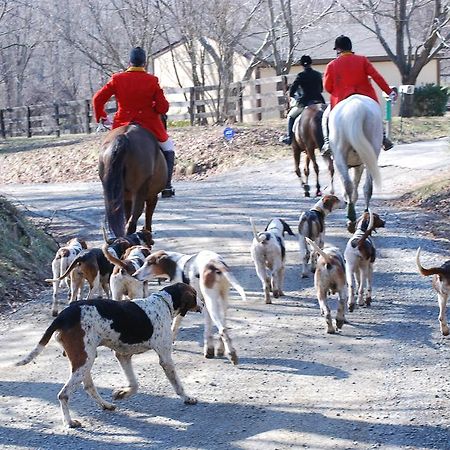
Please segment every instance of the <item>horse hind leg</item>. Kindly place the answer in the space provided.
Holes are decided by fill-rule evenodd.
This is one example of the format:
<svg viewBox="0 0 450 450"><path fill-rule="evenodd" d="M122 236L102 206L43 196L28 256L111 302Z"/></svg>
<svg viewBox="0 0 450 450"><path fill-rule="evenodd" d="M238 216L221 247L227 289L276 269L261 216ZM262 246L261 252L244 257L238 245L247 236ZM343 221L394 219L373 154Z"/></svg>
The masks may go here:
<svg viewBox="0 0 450 450"><path fill-rule="evenodd" d="M316 195L317 197L322 196L321 187L320 188L319 177L319 167L315 158L316 157L312 158L313 166L316 176Z"/></svg>
<svg viewBox="0 0 450 450"><path fill-rule="evenodd" d="M303 182L304 193L305 197L310 197L310 193L309 178L310 171L309 167L311 159L308 155L306 155L304 168L305 182L304 184Z"/></svg>
<svg viewBox="0 0 450 450"><path fill-rule="evenodd" d="M144 209L144 199L139 196L134 199L131 210L131 214L127 222L125 229L126 235L131 234L135 232L137 228L137 223ZM148 228L146 223L147 230Z"/></svg>

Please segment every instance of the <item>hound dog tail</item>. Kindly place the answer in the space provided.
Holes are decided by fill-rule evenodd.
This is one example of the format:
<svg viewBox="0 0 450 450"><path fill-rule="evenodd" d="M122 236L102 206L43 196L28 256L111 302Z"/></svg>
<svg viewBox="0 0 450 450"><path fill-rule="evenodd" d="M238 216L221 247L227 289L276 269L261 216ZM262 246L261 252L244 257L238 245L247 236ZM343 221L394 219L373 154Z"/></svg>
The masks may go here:
<svg viewBox="0 0 450 450"><path fill-rule="evenodd" d="M416 264L420 274L424 276L428 276L433 275L435 274L440 275L445 273L445 270L441 267L435 267L427 269L422 266L420 260L420 258L421 248L419 247L416 254Z"/></svg>
<svg viewBox="0 0 450 450"><path fill-rule="evenodd" d="M306 237L305 238L307 242L313 249L315 251L321 256L324 258L327 264L331 264L332 262L331 256L326 253L313 241L310 238Z"/></svg>
<svg viewBox="0 0 450 450"><path fill-rule="evenodd" d="M26 357L19 361L14 364L16 366L21 366L25 365L29 363L33 360L42 352L49 341L53 334L56 330L60 329L61 323L60 315L52 323L47 329L37 345Z"/></svg>
<svg viewBox="0 0 450 450"><path fill-rule="evenodd" d="M45 279L46 282L52 282L59 281L63 279L68 276L73 269L82 261L84 255L78 255L72 262L70 265L63 274L61 274L58 278L52 279Z"/></svg>
<svg viewBox="0 0 450 450"><path fill-rule="evenodd" d="M263 232L258 232L255 225L253 218L251 218L249 219L251 224L254 237L255 238L257 242L261 243L265 241L266 239L266 234Z"/></svg>
<svg viewBox="0 0 450 450"><path fill-rule="evenodd" d="M107 231L103 222L101 229L102 231L102 235L105 243L108 243L106 244L111 245L114 241L114 239L108 238L107 233Z"/></svg>
<svg viewBox="0 0 450 450"><path fill-rule="evenodd" d="M127 267L125 263L120 259L116 257L111 253L109 251L109 245L110 244L106 243L102 246L102 249L103 253L108 261L114 265L126 270Z"/></svg>
<svg viewBox="0 0 450 450"><path fill-rule="evenodd" d="M367 239L371 234L374 228L373 226L374 224L374 218L373 214L370 209L368 210L369 216L369 223L366 230L359 240L358 239L357 245L351 245L357 247L361 250L364 245L364 244Z"/></svg>
<svg viewBox="0 0 450 450"><path fill-rule="evenodd" d="M229 268L223 261L217 260L213 260L206 266L205 275L205 285L209 285L208 281L212 281L210 277L215 275L219 273L223 275L224 277L230 284L239 294L241 296L242 300L246 301L246 295L244 290L235 277L231 272Z"/></svg>

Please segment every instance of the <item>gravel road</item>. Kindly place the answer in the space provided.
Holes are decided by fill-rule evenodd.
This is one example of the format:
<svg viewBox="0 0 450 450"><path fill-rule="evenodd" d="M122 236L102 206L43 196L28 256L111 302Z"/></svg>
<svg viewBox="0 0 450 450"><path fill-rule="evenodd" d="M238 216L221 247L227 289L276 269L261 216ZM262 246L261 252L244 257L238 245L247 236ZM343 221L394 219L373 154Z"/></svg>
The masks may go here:
<svg viewBox="0 0 450 450"><path fill-rule="evenodd" d="M187 392L200 400L196 406L185 406L175 395L151 351L133 358L141 389L136 396L118 403L116 412L101 411L81 389L72 398L71 411L84 425L82 429L68 430L62 427L57 394L68 375L68 365L58 345L52 340L42 355L27 367L11 368L11 364L33 348L50 322L50 291L0 321L0 417L0 447L10 449L150 449L285 449L289 448L332 449L450 449L450 383L449 340L441 337L437 318L439 308L429 279L418 276L413 259L418 245L423 248L423 265L439 264L449 257L449 241L433 239L422 226L428 221L424 213L391 209L385 201L419 182L441 175L450 162L448 142L444 140L431 143L399 146L381 156L383 190L374 196L373 207L386 221L386 227L375 236L378 253L374 278L374 300L372 306L347 313L348 322L339 334L327 336L314 293L312 277L301 280L296 238L287 238L286 296L266 306L249 254L251 235L248 217L252 216L260 229L270 217L281 216L295 229L299 214L312 206L316 200L303 198L289 158L272 164L248 167L200 182L177 183L177 197L158 203L154 224L156 247L189 253L208 248L222 253L249 296L244 304L233 290L228 321L241 364L234 368L226 358L207 360L202 357L202 317L194 314L186 316L174 347L174 360ZM82 184L0 186L0 192L27 205L31 213L53 218L51 229L60 236L83 235L93 243L100 241L99 227L102 219L102 197L99 183ZM122 385L124 378L110 350L101 348L93 370L94 380L104 398L110 400L113 389ZM326 242L344 248L349 235L345 229L344 211L336 211L327 218Z"/></svg>

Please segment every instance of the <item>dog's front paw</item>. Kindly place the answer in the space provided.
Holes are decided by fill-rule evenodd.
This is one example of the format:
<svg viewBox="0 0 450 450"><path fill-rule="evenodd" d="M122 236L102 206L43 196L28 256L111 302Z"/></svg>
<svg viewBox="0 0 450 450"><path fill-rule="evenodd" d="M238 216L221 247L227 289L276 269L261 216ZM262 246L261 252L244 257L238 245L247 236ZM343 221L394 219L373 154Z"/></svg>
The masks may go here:
<svg viewBox="0 0 450 450"><path fill-rule="evenodd" d="M204 357L208 359L210 359L214 358L215 354L215 352L214 347L207 347L205 348L204 349Z"/></svg>
<svg viewBox="0 0 450 450"><path fill-rule="evenodd" d="M233 365L238 365L239 360L237 355L236 351L231 351L229 355L230 361L231 361Z"/></svg>
<svg viewBox="0 0 450 450"><path fill-rule="evenodd" d="M184 400L184 404L194 405L197 404L198 400L196 398L192 397L185 397Z"/></svg>
<svg viewBox="0 0 450 450"><path fill-rule="evenodd" d="M128 387L126 388L120 388L113 391L113 395L112 395L114 400L118 400L126 398L130 396L134 393L135 393L135 389L133 389Z"/></svg>
<svg viewBox="0 0 450 450"><path fill-rule="evenodd" d="M116 405L112 404L114 403L105 402L102 404L102 408L105 410L114 411L116 409Z"/></svg>
<svg viewBox="0 0 450 450"><path fill-rule="evenodd" d="M75 419L71 419L68 424L68 427L71 428L77 428L82 427L81 422Z"/></svg>

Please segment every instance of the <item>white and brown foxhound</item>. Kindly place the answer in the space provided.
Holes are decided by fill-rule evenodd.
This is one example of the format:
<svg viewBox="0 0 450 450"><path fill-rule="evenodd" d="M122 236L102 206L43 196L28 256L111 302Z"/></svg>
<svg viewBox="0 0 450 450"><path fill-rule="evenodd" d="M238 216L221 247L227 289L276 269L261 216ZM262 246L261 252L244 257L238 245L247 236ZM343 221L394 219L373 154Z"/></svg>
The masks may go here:
<svg viewBox="0 0 450 450"><path fill-rule="evenodd" d="M92 380L91 371L99 346L106 346L114 351L128 381L128 386L113 391L113 398L117 400L129 397L137 392L138 384L132 366L131 359L132 355L142 353L152 349L158 354L160 364L175 391L186 404L194 404L198 401L186 394L176 372L172 357L172 344L171 323L174 316L184 315L189 311L202 311L194 288L182 283L177 283L147 297L133 301L93 300L72 303L57 316L48 328L33 351L15 365L19 366L28 364L42 352L54 333L57 332L57 339L62 346L71 366L71 376L58 395L64 424L70 427L78 427L82 424L71 417L68 405L72 393L82 382L86 392L105 410L115 410L115 405L104 400L99 394Z"/></svg>

